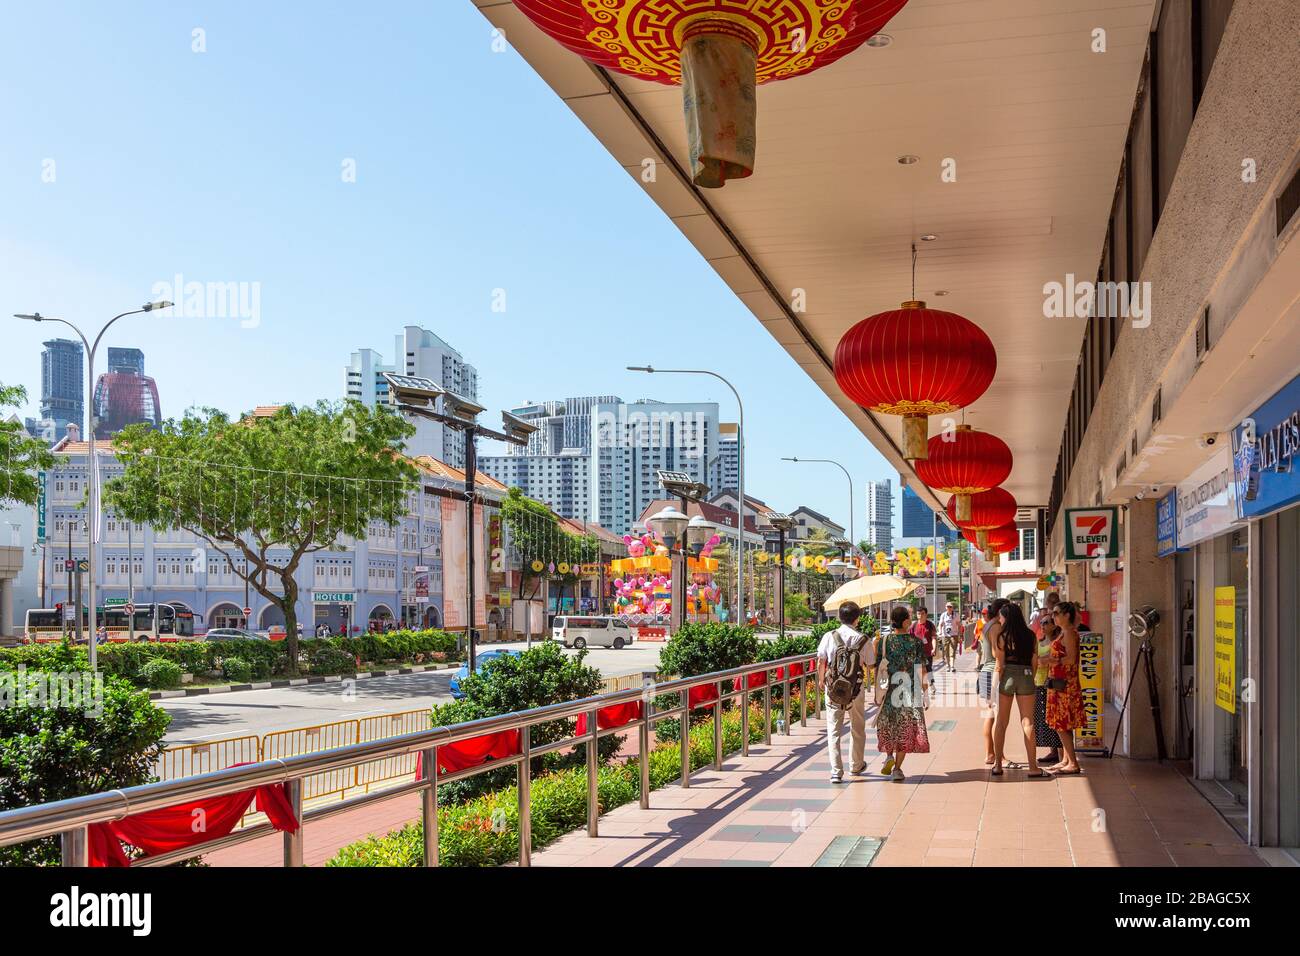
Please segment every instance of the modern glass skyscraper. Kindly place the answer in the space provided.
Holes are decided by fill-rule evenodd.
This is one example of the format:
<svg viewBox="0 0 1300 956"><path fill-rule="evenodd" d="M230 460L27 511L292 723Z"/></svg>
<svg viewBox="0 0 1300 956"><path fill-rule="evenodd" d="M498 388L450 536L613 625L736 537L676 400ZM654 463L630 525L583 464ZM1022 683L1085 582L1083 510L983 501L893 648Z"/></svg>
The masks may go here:
<svg viewBox="0 0 1300 956"><path fill-rule="evenodd" d="M82 427L85 416L85 373L83 347L80 342L66 339L54 339L44 342L45 349L42 354L42 386L40 407L42 418L53 422L56 439L65 437L69 422Z"/></svg>
<svg viewBox="0 0 1300 956"><path fill-rule="evenodd" d="M937 525L938 537L948 541L956 541L956 533L941 521L935 522L935 514L910 487L900 481L902 485L902 538L928 538L933 536Z"/></svg>

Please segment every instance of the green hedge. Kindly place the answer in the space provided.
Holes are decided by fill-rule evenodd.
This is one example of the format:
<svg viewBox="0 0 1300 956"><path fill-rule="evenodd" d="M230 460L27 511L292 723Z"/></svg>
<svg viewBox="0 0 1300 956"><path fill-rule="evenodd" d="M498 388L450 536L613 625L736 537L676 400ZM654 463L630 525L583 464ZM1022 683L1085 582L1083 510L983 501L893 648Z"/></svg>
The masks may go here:
<svg viewBox="0 0 1300 956"><path fill-rule="evenodd" d="M519 859L518 791L512 784L456 806L439 807L439 853L441 866L497 866ZM586 825L587 778L585 768L574 768L540 775L531 782L531 824L533 849L540 849L566 833ZM423 825L418 820L379 838L374 836L342 848L326 865L337 867L387 866L423 866ZM602 814L640 798L640 757L598 769L598 793ZM660 789L680 777L681 754L678 742L666 742L650 752L650 789ZM691 728L691 769L702 768L713 761L712 724ZM739 751L741 743L740 711L732 710L723 714L723 752ZM750 743L763 740L761 708L751 708Z"/></svg>
<svg viewBox="0 0 1300 956"><path fill-rule="evenodd" d="M663 677L690 677L727 670L757 661L760 644L753 629L746 626L709 622L684 624L666 643L660 655L659 672ZM676 718L668 718L656 723L656 734L661 739L680 739L680 724ZM680 694L664 694L656 697L655 704L657 710L667 710L680 706ZM711 719L711 710L699 709L692 713L692 723Z"/></svg>
<svg viewBox="0 0 1300 956"><path fill-rule="evenodd" d="M171 661L184 673L217 675L227 673L226 660L236 657L247 663L248 676L237 681L264 680L288 673L288 658L284 641L242 640L221 642L183 641L172 643L130 643L101 645L97 654L100 669L106 674L121 677L140 686L152 686L144 675L147 665L156 660ZM378 663L424 663L457 659L457 636L438 630L423 630L360 635L356 637L311 638L300 640L300 667L306 673L338 674L355 672L355 660ZM40 644L0 649L0 670L17 669L21 664L29 670L45 670L49 661L59 659L61 644ZM72 645L71 649L86 668L86 648ZM245 669L235 664L235 671L242 674ZM352 663L343 664L343 655Z"/></svg>

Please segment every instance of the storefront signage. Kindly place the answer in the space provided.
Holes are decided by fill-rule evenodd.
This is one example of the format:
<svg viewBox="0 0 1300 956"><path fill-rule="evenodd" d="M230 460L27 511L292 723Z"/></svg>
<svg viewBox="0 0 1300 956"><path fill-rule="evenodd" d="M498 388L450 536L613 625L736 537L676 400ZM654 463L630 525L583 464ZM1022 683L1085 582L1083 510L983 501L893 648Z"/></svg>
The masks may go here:
<svg viewBox="0 0 1300 956"><path fill-rule="evenodd" d="M1084 631L1079 632L1079 680L1083 703L1084 725L1075 731L1075 746L1077 750L1104 750L1103 712L1104 708L1103 688L1104 672L1103 638L1101 634Z"/></svg>
<svg viewBox="0 0 1300 956"><path fill-rule="evenodd" d="M355 592L329 591L313 591L312 598L314 604L351 604L355 603Z"/></svg>
<svg viewBox="0 0 1300 956"><path fill-rule="evenodd" d="M37 544L46 544L46 495L47 473L43 470L37 472L37 502L36 506L37 524Z"/></svg>
<svg viewBox="0 0 1300 956"><path fill-rule="evenodd" d="M1066 561L1091 560L1097 558L1119 558L1118 509L1112 505L1107 507L1066 509L1065 515L1067 531L1066 544Z"/></svg>
<svg viewBox="0 0 1300 956"><path fill-rule="evenodd" d="M1230 713L1235 713L1236 687L1236 588L1231 586L1214 588L1214 689L1216 706Z"/></svg>
<svg viewBox="0 0 1300 956"><path fill-rule="evenodd" d="M1157 502L1157 555L1163 557L1180 550L1178 537L1177 514L1177 490L1172 490Z"/></svg>
<svg viewBox="0 0 1300 956"><path fill-rule="evenodd" d="M1233 429L1232 441L1235 484L1239 497L1239 514L1244 518L1261 517L1300 500L1300 430L1300 377L1296 377Z"/></svg>
<svg viewBox="0 0 1300 956"><path fill-rule="evenodd" d="M1232 455L1227 449L1223 449L1176 487L1177 545L1184 549L1198 542L1212 538L1229 529L1238 519Z"/></svg>

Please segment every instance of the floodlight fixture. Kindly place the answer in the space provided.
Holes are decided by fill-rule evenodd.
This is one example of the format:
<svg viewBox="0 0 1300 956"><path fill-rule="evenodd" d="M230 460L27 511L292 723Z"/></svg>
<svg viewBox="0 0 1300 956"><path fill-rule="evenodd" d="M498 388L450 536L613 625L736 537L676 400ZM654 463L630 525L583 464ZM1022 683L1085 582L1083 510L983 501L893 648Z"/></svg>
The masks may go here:
<svg viewBox="0 0 1300 956"><path fill-rule="evenodd" d="M687 472L658 470L655 475L661 485L668 494L684 498L690 501L700 502L708 495L709 486L701 482L695 482Z"/></svg>
<svg viewBox="0 0 1300 956"><path fill-rule="evenodd" d="M789 531L793 529L795 525L795 519L789 515L775 512L771 512L766 515L766 519L769 526L779 531Z"/></svg>
<svg viewBox="0 0 1300 956"><path fill-rule="evenodd" d="M486 409L472 400L452 392L444 390L442 397L442 406L445 413L452 418L465 425L474 425L476 417Z"/></svg>
<svg viewBox="0 0 1300 956"><path fill-rule="evenodd" d="M445 390L433 380L429 378L391 373L381 373L389 387L390 401L397 405L407 405L417 409L429 407L440 396L445 394Z"/></svg>
<svg viewBox="0 0 1300 956"><path fill-rule="evenodd" d="M502 411L501 413L504 432L513 443L524 445L528 443L529 436L538 431L538 426L508 412Z"/></svg>

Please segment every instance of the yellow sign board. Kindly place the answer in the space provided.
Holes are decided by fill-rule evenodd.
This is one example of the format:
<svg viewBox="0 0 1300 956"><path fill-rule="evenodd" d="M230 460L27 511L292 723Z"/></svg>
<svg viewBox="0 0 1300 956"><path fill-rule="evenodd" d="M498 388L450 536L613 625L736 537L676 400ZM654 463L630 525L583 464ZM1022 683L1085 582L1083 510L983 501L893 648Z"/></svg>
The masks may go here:
<svg viewBox="0 0 1300 956"><path fill-rule="evenodd" d="M1103 683L1105 670L1102 639L1102 634L1081 631L1079 635L1079 680L1083 705L1084 725L1075 730L1075 746L1077 750L1104 750L1103 729L1104 696Z"/></svg>
<svg viewBox="0 0 1300 956"><path fill-rule="evenodd" d="M1230 713L1235 713L1236 687L1236 607L1235 586L1214 588L1214 653L1215 705Z"/></svg>

